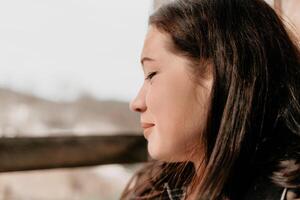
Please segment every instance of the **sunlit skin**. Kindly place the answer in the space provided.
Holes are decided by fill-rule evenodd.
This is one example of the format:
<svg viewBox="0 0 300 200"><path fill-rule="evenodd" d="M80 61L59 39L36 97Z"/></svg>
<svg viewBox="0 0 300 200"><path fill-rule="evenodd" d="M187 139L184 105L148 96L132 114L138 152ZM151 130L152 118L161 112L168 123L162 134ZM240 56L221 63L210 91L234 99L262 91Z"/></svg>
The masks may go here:
<svg viewBox="0 0 300 200"><path fill-rule="evenodd" d="M176 161L185 161L190 160L197 166L201 153L201 141L200 137L205 125L213 79L212 75L208 73L207 75L201 77L201 84L197 84L192 78L192 76L189 59L181 55L173 53L170 49L171 39L169 35L160 31L154 26L150 26L145 39L141 57L141 61L144 73L145 80L136 97L130 103L130 110L140 113L141 122L154 124L152 127L145 129L144 133L148 143L148 151L151 157L157 160L171 162ZM147 76L152 73L152 77L147 79Z"/></svg>
<svg viewBox="0 0 300 200"><path fill-rule="evenodd" d="M209 69L206 75L199 77L201 84L195 82L192 75L190 68L191 63L189 59L181 55L173 53L169 48L172 41L169 35L160 31L154 26L150 26L145 39L141 57L141 62L143 69L145 80L137 95L130 103L130 109L135 112L140 112L140 122L153 124L152 127L144 129L144 134L148 142L148 152L153 159L170 162L187 161L192 161L197 168L199 164L202 153L201 149L201 141L200 137L205 125L213 80L213 77ZM193 199L195 195L189 195L189 199Z"/></svg>

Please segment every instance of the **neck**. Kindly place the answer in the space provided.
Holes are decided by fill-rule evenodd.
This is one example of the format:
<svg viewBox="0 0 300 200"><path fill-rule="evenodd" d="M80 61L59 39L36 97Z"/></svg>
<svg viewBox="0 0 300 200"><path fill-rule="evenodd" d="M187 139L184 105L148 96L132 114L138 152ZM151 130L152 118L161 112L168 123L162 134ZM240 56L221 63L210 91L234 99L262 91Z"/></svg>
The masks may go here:
<svg viewBox="0 0 300 200"><path fill-rule="evenodd" d="M193 163L195 170L195 175L196 177L194 179L196 185L192 187L193 183L189 184L189 186L187 188L187 200L193 200L197 199L198 194L200 187L201 177L203 176L204 170L204 165L202 161L200 160L195 160L197 161L193 161Z"/></svg>

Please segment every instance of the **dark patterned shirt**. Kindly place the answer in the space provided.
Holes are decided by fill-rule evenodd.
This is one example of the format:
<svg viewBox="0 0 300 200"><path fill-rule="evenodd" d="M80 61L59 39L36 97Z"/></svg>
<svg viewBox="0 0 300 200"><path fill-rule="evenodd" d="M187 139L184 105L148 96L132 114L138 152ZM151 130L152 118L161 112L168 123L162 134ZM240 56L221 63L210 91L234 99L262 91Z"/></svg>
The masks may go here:
<svg viewBox="0 0 300 200"><path fill-rule="evenodd" d="M244 199L247 200L249 199L254 200L298 200L300 193L300 191L296 189L297 190L293 189L281 188L282 189L276 191L275 193L271 192L272 194L268 196L260 192L257 193L258 195L252 193L254 191L250 192L253 194L251 194ZM163 189L164 187L163 192L156 196L152 196L149 200L185 200L187 195L187 189L185 186L180 188L171 188L168 183L165 183ZM135 196L135 197L130 198L130 200L145 200L148 198ZM295 194L294 198L287 199L287 192Z"/></svg>
<svg viewBox="0 0 300 200"><path fill-rule="evenodd" d="M165 192L166 190L167 196L166 200L168 199L169 200L184 200L186 197L187 192L185 191L187 190L186 187L178 188L170 188L167 182L166 184L165 182L164 187Z"/></svg>
<svg viewBox="0 0 300 200"><path fill-rule="evenodd" d="M160 193L156 195L152 196L149 198L148 198L144 196L133 196L130 198L128 199L133 200L182 200L186 199L186 190L187 190L185 186L178 188L171 188L167 182L163 184L163 191Z"/></svg>

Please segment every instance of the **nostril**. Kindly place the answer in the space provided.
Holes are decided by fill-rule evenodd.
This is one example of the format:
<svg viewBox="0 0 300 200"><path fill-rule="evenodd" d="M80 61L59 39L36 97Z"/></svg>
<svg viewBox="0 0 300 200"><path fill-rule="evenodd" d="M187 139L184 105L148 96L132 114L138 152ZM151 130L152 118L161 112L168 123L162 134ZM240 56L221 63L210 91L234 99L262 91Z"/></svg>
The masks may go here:
<svg viewBox="0 0 300 200"><path fill-rule="evenodd" d="M136 105L132 103L131 102L129 107L132 112L141 112L141 108Z"/></svg>
<svg viewBox="0 0 300 200"><path fill-rule="evenodd" d="M141 110L142 109L138 108L133 109L137 112L141 112Z"/></svg>

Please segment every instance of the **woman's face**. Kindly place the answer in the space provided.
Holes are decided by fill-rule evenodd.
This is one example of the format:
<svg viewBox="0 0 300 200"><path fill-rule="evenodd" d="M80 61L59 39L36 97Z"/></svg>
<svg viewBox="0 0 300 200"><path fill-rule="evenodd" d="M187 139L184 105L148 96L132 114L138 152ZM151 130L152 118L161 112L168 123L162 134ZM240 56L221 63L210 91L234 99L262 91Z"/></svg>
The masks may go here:
<svg viewBox="0 0 300 200"><path fill-rule="evenodd" d="M148 151L151 157L158 160L167 161L186 161L192 150L197 146L197 152L200 148L200 136L206 122L206 118L209 104L209 97L212 85L213 79L211 72L207 72L206 76L201 77L201 85L194 82L192 78L188 59L171 52L168 47L171 43L171 39L169 35L161 32L154 26L149 26L148 32L146 36L141 57L145 80L136 97L130 103L130 109L140 113L140 119L141 123L149 123L154 125L152 127L144 129L144 135L148 142ZM145 78L152 73L151 80ZM200 151L195 153L199 155Z"/></svg>

